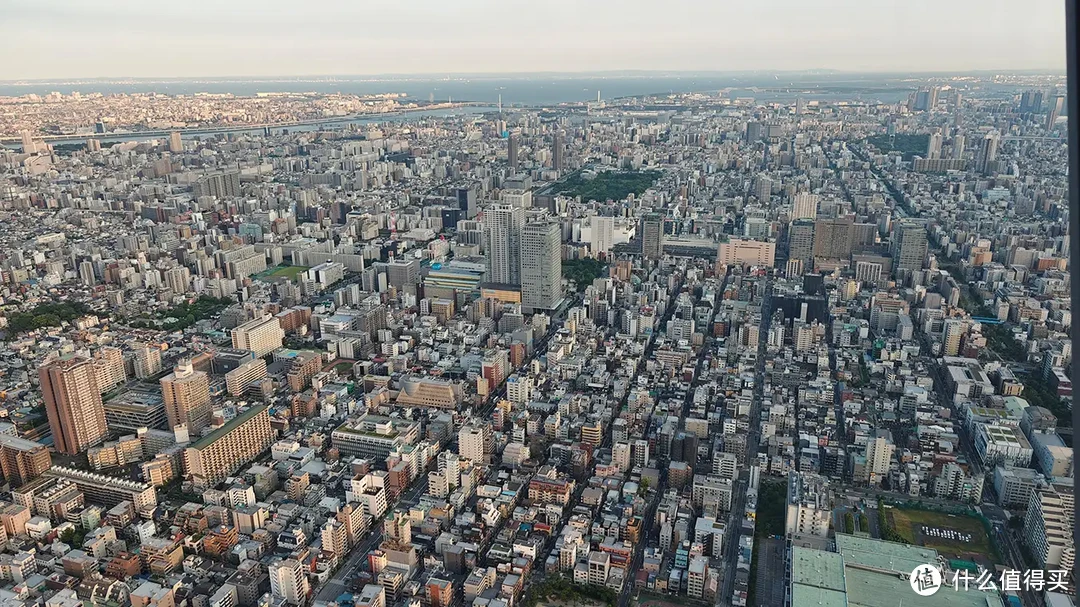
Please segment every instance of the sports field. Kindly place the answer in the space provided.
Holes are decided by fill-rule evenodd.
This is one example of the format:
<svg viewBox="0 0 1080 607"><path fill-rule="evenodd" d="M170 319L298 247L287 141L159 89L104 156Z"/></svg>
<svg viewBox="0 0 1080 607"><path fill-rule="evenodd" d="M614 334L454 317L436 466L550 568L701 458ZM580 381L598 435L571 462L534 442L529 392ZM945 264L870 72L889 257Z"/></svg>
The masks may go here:
<svg viewBox="0 0 1080 607"><path fill-rule="evenodd" d="M932 548L948 558L970 560L982 563L984 566L997 564L999 560L991 541L979 519L966 515L956 515L925 510L894 508L887 509L887 516L891 525L899 535L912 544Z"/></svg>
<svg viewBox="0 0 1080 607"><path fill-rule="evenodd" d="M310 268L303 266L280 266L265 274L266 278L277 277L284 277L291 281L296 279L297 276Z"/></svg>

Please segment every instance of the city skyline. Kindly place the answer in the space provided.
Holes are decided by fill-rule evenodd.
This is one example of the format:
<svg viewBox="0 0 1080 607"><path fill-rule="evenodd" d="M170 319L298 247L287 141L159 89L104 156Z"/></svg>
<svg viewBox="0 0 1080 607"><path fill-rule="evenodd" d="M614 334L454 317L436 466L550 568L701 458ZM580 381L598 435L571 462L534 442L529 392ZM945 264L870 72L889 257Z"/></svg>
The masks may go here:
<svg viewBox="0 0 1080 607"><path fill-rule="evenodd" d="M124 0L108 0L91 6L17 0L0 28L0 53L21 58L0 69L0 80L102 78L192 78L300 76L606 72L627 70L682 71L836 70L854 72L1014 70L1057 70L1065 66L1063 5L1047 0L1026 4L1021 14L1004 2L913 2L889 8L844 0L807 7L784 1L762 6L727 6L685 1L665 6L678 27L657 28L657 15L644 4L622 3L617 13L602 4L499 7L518 20L503 24L490 3L474 1L444 5L426 2L405 7L385 6L376 9L325 2L303 4L235 2L226 10L204 1L150 8ZM550 17L566 8L575 18L550 27Z"/></svg>

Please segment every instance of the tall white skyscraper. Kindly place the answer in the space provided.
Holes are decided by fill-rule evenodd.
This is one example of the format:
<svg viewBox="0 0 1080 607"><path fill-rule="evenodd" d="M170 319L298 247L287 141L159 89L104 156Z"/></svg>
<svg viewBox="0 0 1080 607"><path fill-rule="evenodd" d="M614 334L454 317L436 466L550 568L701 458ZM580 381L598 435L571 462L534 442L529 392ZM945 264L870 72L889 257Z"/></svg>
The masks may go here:
<svg viewBox="0 0 1080 607"><path fill-rule="evenodd" d="M942 146L942 137L941 133L934 133L929 136L927 154L927 158L932 159L940 158Z"/></svg>
<svg viewBox="0 0 1080 607"><path fill-rule="evenodd" d="M534 310L548 310L556 308L562 299L561 267L561 231L558 223L550 220L541 220L527 224L522 233L521 275L522 281L522 306Z"/></svg>
<svg viewBox="0 0 1080 607"><path fill-rule="evenodd" d="M489 267L488 281L495 283L521 285L521 236L525 221L525 210L521 207L501 204L492 206L484 211L484 237Z"/></svg>
<svg viewBox="0 0 1080 607"><path fill-rule="evenodd" d="M607 254L613 245L614 235L614 217L593 216L591 220L592 226L592 246L594 255Z"/></svg>

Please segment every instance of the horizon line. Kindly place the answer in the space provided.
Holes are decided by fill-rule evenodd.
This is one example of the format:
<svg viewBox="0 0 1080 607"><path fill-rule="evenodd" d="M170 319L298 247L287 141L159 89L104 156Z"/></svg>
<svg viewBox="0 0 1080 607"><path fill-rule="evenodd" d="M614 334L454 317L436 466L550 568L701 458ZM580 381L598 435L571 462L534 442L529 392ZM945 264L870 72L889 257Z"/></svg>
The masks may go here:
<svg viewBox="0 0 1080 607"><path fill-rule="evenodd" d="M98 76L60 76L35 78L16 78L0 79L0 84L17 85L24 83L48 83L52 82L138 80L151 82L216 80L237 81L331 79L342 78L374 80L387 79L434 79L555 76L595 76L636 74L640 75L707 76L763 74L840 75L911 75L928 76L990 74L1065 75L1065 67L1013 68L1000 69L984 68L949 70L944 69L932 70L921 69L905 70L883 69L846 69L824 68L786 69L698 70L625 69L589 70L569 71L545 70L512 72L501 71L449 72L390 72L366 74L305 74L190 76L132 76L128 75Z"/></svg>

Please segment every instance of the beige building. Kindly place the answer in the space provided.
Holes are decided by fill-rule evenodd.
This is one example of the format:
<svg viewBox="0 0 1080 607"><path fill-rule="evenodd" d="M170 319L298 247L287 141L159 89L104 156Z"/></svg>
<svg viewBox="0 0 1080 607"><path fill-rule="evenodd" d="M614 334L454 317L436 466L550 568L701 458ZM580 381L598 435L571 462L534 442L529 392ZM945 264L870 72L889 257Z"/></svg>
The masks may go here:
<svg viewBox="0 0 1080 607"><path fill-rule="evenodd" d="M48 448L39 443L21 438L5 434L0 434L0 469L3 473L4 479L14 487L19 486L36 478L51 467L51 458Z"/></svg>
<svg viewBox="0 0 1080 607"><path fill-rule="evenodd" d="M134 350L134 364L135 376L139 379L143 379L153 377L162 371L161 351L158 347L151 345L141 345Z"/></svg>
<svg viewBox="0 0 1080 607"><path fill-rule="evenodd" d="M127 379L123 353L120 348L108 346L98 349L94 354L94 363L98 387L102 392L106 392L124 383Z"/></svg>
<svg viewBox="0 0 1080 607"><path fill-rule="evenodd" d="M249 350L255 353L255 357L262 357L281 347L284 336L284 332L277 318L271 315L265 315L232 329L232 343L234 348Z"/></svg>
<svg viewBox="0 0 1080 607"><path fill-rule="evenodd" d="M196 435L209 424L213 410L209 390L209 377L205 372L195 371L190 360L183 360L174 371L160 380L169 428L174 428L185 423L191 435Z"/></svg>
<svg viewBox="0 0 1080 607"><path fill-rule="evenodd" d="M717 260L719 264L727 266L731 265L772 267L775 260L775 242L761 241L732 238L719 245Z"/></svg>
<svg viewBox="0 0 1080 607"><path fill-rule="evenodd" d="M1072 571L1075 560L1075 547L1073 537L1073 529L1075 522L1074 492L1071 483L1053 483L1048 487L1032 491L1028 505L1024 523L1024 537L1025 543L1041 568Z"/></svg>
<svg viewBox="0 0 1080 607"><path fill-rule="evenodd" d="M248 387L267 376L267 366L266 361L260 358L256 358L241 365L225 374L226 388L230 396L241 396Z"/></svg>
<svg viewBox="0 0 1080 607"><path fill-rule="evenodd" d="M75 455L105 441L107 430L101 395L96 379L97 375L93 362L87 358L67 355L39 368L39 379L45 402L47 415L57 451L67 455Z"/></svg>
<svg viewBox="0 0 1080 607"><path fill-rule="evenodd" d="M461 384L457 382L435 378L415 377L406 377L401 380L400 389L396 398L396 403L400 405L414 405L437 408L456 409L464 399L464 392Z"/></svg>
<svg viewBox="0 0 1080 607"><path fill-rule="evenodd" d="M270 420L267 405L261 405L247 409L213 432L197 441L185 449L183 457L185 475L199 491L212 487L268 449L274 440L274 433L270 425Z"/></svg>

